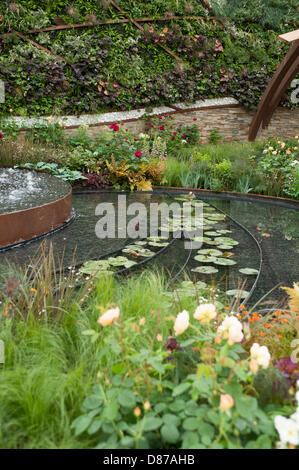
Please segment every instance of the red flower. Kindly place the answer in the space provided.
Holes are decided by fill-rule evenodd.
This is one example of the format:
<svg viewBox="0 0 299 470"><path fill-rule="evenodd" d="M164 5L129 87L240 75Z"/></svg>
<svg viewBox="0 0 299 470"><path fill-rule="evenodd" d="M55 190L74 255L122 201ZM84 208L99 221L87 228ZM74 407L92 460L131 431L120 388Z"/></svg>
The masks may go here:
<svg viewBox="0 0 299 470"><path fill-rule="evenodd" d="M0 138L4 138L4 136L0 130Z"/></svg>
<svg viewBox="0 0 299 470"><path fill-rule="evenodd" d="M110 128L111 129L115 130L113 131L118 131L119 130L119 126L115 123L111 125Z"/></svg>
<svg viewBox="0 0 299 470"><path fill-rule="evenodd" d="M197 119L198 118L193 118L193 121L196 121Z"/></svg>
<svg viewBox="0 0 299 470"><path fill-rule="evenodd" d="M134 137L134 141L139 141L139 139L135 138Z"/></svg>
<svg viewBox="0 0 299 470"><path fill-rule="evenodd" d="M104 145L108 146L111 144L107 143Z"/></svg>
<svg viewBox="0 0 299 470"><path fill-rule="evenodd" d="M147 125L149 127L153 127L153 125L149 123L145 123L145 125Z"/></svg>
<svg viewBox="0 0 299 470"><path fill-rule="evenodd" d="M177 135L177 132L172 133L175 135Z"/></svg>
<svg viewBox="0 0 299 470"><path fill-rule="evenodd" d="M142 152L140 151L136 151L135 154L136 158L137 156L138 158L142 156Z"/></svg>
<svg viewBox="0 0 299 470"><path fill-rule="evenodd" d="M175 139L174 135L171 139L172 141L175 140Z"/></svg>
<svg viewBox="0 0 299 470"><path fill-rule="evenodd" d="M162 132L164 130L164 126L160 126L159 130L160 129Z"/></svg>
<svg viewBox="0 0 299 470"><path fill-rule="evenodd" d="M186 137L183 133L181 137L182 139L186 139L184 138Z"/></svg>

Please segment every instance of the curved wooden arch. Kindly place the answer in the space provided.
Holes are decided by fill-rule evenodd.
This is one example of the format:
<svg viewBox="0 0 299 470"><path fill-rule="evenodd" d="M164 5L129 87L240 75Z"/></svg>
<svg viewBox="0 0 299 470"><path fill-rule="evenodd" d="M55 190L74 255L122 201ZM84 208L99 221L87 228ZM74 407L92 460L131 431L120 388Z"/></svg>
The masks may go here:
<svg viewBox="0 0 299 470"><path fill-rule="evenodd" d="M251 123L249 131L249 141L254 141L261 126L264 130L269 124L274 112L285 92L299 71L299 30L286 34L279 37L281 39L289 43L294 41L294 44L278 67L273 77L268 85L260 102L256 113Z"/></svg>

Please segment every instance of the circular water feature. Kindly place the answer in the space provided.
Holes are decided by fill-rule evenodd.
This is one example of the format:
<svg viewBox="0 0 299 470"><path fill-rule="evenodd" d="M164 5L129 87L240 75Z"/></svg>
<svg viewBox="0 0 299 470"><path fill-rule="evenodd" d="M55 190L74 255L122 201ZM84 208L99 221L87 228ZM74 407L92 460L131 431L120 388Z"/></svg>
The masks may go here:
<svg viewBox="0 0 299 470"><path fill-rule="evenodd" d="M72 193L71 186L67 183L49 174L32 170L11 168L0 168L0 249L7 248L8 246L28 240L46 233L57 228L70 219L72 207Z"/></svg>
<svg viewBox="0 0 299 470"><path fill-rule="evenodd" d="M194 205L200 204L203 212L199 223L200 233L195 234L187 227L183 237L178 234L180 226L175 216L169 217L170 229L166 236L161 225L155 237L150 236L151 221L149 217L152 205L164 203L168 206L175 202L181 205L189 201L185 190L166 190L162 188L153 192L130 193L105 191L91 192L78 192L73 194L73 204L76 214L75 219L62 230L47 237L47 241L52 243L55 256L62 258L66 268L72 265L74 250L76 250L76 270L83 278L95 273L100 275L104 272L124 273L146 267L162 269L170 279L182 279L182 274L200 285L215 285L232 297L241 294L243 301L255 302L278 284L289 285L298 280L299 274L298 254L299 250L299 217L298 204L294 203L287 204L248 197L238 198L232 195L223 195L194 191L196 198L191 203L191 217L195 221ZM0 253L0 273L4 274L8 262L27 265L38 252L40 245L39 240L28 244ZM109 228L109 237L99 238L96 227L104 214L102 203L114 209L106 218L106 228ZM132 224L137 230L142 224L146 229L145 234L136 238L126 230ZM278 289L265 302L275 301L279 293ZM145 214L136 216L135 210L140 209L140 205L145 208ZM122 213L124 208L132 207L133 203L135 211Z"/></svg>

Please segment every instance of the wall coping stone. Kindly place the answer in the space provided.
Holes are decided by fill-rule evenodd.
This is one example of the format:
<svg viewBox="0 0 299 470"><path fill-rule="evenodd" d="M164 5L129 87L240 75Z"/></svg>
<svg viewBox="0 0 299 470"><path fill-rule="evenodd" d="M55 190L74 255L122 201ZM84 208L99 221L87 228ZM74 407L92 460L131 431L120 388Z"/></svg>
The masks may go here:
<svg viewBox="0 0 299 470"><path fill-rule="evenodd" d="M45 116L34 118L30 118L18 116L7 117L1 121L5 124L14 123L21 127L29 129L37 125L44 125L48 123L51 117L51 122L54 123L62 122L63 126L68 127L78 127L84 125L103 125L107 123L140 120L145 114L153 116L163 114L177 112L174 110L192 110L203 109L213 107L226 107L231 105L235 106L239 104L238 101L230 97L225 98L200 100L190 104L184 103L177 103L172 106L166 106L154 107L151 112L146 113L146 108L142 108L134 110L122 112L109 112L95 115L89 114L77 116L73 115L65 116Z"/></svg>

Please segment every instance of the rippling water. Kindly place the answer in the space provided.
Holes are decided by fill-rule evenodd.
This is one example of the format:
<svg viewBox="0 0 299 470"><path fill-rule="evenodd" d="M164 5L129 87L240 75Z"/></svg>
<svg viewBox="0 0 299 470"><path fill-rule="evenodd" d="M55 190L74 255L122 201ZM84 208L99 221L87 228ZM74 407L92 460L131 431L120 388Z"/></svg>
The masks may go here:
<svg viewBox="0 0 299 470"><path fill-rule="evenodd" d="M49 174L28 170L9 168L0 168L0 214L27 209L48 203L56 200L64 196L68 193L70 188L68 183L58 179Z"/></svg>

